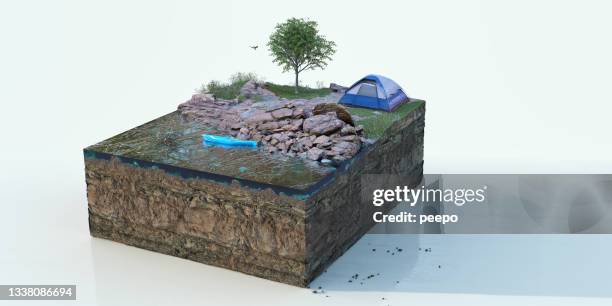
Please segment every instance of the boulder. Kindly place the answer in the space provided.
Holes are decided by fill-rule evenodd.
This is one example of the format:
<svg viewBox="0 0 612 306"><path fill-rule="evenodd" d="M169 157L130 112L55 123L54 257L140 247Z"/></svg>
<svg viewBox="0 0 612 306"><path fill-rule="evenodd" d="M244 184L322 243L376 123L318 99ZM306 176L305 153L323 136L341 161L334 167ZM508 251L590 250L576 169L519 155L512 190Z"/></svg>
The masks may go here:
<svg viewBox="0 0 612 306"><path fill-rule="evenodd" d="M359 137L356 135L346 135L348 136L344 136L340 138L340 139L344 141L355 142L359 141Z"/></svg>
<svg viewBox="0 0 612 306"><path fill-rule="evenodd" d="M295 130L297 131L301 130L302 126L304 120L302 119L294 119L291 124L291 126L294 128L291 130Z"/></svg>
<svg viewBox="0 0 612 306"><path fill-rule="evenodd" d="M274 119L270 113L264 112L257 112L252 114L251 114L244 120L248 123L261 123L271 121Z"/></svg>
<svg viewBox="0 0 612 306"><path fill-rule="evenodd" d="M347 135L354 134L356 133L356 128L350 125L346 125L341 129L340 133L343 135Z"/></svg>
<svg viewBox="0 0 612 306"><path fill-rule="evenodd" d="M334 145L331 149L340 155L345 155L352 156L356 154L359 150L360 146L354 143L345 141L343 141Z"/></svg>
<svg viewBox="0 0 612 306"><path fill-rule="evenodd" d="M279 124L277 122L273 121L269 122L268 122L260 124L257 127L258 130L263 131L269 131L274 130L279 128Z"/></svg>
<svg viewBox="0 0 612 306"><path fill-rule="evenodd" d="M328 136L322 135L318 137L317 137L313 143L316 144L323 144L329 142L330 138Z"/></svg>
<svg viewBox="0 0 612 306"><path fill-rule="evenodd" d="M244 84L241 88L240 91L240 95L246 98L251 98L255 96L274 96L274 93L265 88L265 85L254 80L250 80Z"/></svg>
<svg viewBox="0 0 612 306"><path fill-rule="evenodd" d="M304 147L308 148L312 147L313 143L313 141L309 138L311 137L303 137L298 140L298 143Z"/></svg>
<svg viewBox="0 0 612 306"><path fill-rule="evenodd" d="M304 118L305 116L305 112L303 108L297 108L293 110L292 117L295 118Z"/></svg>
<svg viewBox="0 0 612 306"><path fill-rule="evenodd" d="M307 155L308 159L310 159L316 161L320 159L322 155L323 152L324 151L318 148L310 148L312 149L308 150Z"/></svg>
<svg viewBox="0 0 612 306"><path fill-rule="evenodd" d="M313 115L318 115L325 114L333 111L336 115L336 117L348 124L353 125L355 124L349 112L344 107L339 104L335 103L322 103L316 105L313 110Z"/></svg>
<svg viewBox="0 0 612 306"><path fill-rule="evenodd" d="M328 135L335 132L339 130L343 127L345 123L341 120L334 116L327 114L323 115L316 115L306 119L303 123L303 130L308 133L316 135Z"/></svg>
<svg viewBox="0 0 612 306"><path fill-rule="evenodd" d="M271 112L273 118L277 119L283 119L292 117L294 111L288 108L279 108L281 109L277 109Z"/></svg>

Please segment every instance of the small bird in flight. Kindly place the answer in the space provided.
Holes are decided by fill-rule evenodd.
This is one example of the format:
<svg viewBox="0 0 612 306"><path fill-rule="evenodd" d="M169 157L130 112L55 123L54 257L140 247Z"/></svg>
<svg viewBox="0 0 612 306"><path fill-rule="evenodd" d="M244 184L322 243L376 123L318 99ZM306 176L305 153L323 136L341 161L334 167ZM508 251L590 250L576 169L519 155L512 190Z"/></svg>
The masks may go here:
<svg viewBox="0 0 612 306"><path fill-rule="evenodd" d="M257 50L258 46L256 45L254 46L250 46L250 48L254 49L252 50Z"/></svg>

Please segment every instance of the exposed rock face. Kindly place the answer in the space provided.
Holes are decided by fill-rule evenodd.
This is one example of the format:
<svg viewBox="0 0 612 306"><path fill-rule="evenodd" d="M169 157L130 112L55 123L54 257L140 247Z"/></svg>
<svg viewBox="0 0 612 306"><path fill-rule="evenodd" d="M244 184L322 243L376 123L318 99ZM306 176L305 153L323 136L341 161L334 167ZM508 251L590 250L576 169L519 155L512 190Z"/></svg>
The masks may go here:
<svg viewBox="0 0 612 306"><path fill-rule="evenodd" d="M305 241L304 222L305 218L304 203L287 196L278 195L269 190L255 191L244 188L237 184L225 185L201 179L186 179L168 174L161 170L134 167L114 159L110 161L86 159L87 194L89 203L89 223L92 236L109 239L151 250L231 269L298 286L306 286L308 279L305 275ZM141 187L133 189L134 183Z"/></svg>

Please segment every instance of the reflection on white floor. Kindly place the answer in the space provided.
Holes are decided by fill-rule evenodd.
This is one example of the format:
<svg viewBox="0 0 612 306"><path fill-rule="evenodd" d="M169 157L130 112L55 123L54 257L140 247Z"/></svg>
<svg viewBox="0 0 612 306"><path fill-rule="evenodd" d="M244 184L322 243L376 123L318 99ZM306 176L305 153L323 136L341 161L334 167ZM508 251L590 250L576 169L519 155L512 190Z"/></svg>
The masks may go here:
<svg viewBox="0 0 612 306"><path fill-rule="evenodd" d="M586 297L612 297L612 289L610 285L612 249L612 236L591 235L407 235L370 234L365 236L323 274L311 284L311 289L321 287L330 291L356 291L453 293L507 295L565 296Z"/></svg>
<svg viewBox="0 0 612 306"><path fill-rule="evenodd" d="M608 264L612 254L612 235L404 235L370 234L365 236L306 289L294 287L223 269L126 246L113 242L92 238L96 305L247 305L405 305L417 302L421 305L556 305L610 305L612 294L607 276L612 275L612 267Z"/></svg>

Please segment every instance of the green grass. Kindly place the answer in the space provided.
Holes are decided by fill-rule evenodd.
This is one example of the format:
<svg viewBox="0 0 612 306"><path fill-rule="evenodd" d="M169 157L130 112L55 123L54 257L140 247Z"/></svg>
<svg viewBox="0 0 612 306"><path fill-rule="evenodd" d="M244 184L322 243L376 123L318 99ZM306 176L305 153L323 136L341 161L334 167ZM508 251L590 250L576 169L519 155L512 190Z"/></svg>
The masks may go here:
<svg viewBox="0 0 612 306"><path fill-rule="evenodd" d="M358 124L363 125L365 131L366 137L374 139L380 138L387 128L396 121L404 117L424 103L421 99L416 101L404 104L392 112L388 112L363 108L351 107L347 107L347 109L351 115L357 116L360 118L355 122Z"/></svg>
<svg viewBox="0 0 612 306"><path fill-rule="evenodd" d="M245 83L251 80L255 80L258 82L263 82L255 73L240 73L240 72L231 76L228 82L221 82L217 80L213 80L206 84L202 85L198 91L202 93L209 93L214 94L217 98L229 100L236 99L240 101L244 101L245 97L240 96L240 89ZM281 98L294 99L308 99L325 96L331 93L331 90L327 88L323 88L315 89L307 87L299 87L297 95L295 92L294 86L286 85L280 85L267 82L265 87ZM256 96L255 100L258 100Z"/></svg>
<svg viewBox="0 0 612 306"><path fill-rule="evenodd" d="M215 80L211 81L207 84L202 86L199 91L203 93L210 93L221 99L231 100L237 98L241 101L244 100L244 97L240 97L240 90L243 85L247 82L251 80L261 81L257 75L253 73L239 73L241 72L235 74L230 77L229 82L226 83Z"/></svg>
<svg viewBox="0 0 612 306"><path fill-rule="evenodd" d="M309 99L317 97L322 97L327 95L331 93L331 90L328 88L322 88L316 89L305 87L298 87L298 92L296 95L294 86L286 85L279 85L271 83L266 83L266 88L281 98L294 99Z"/></svg>

